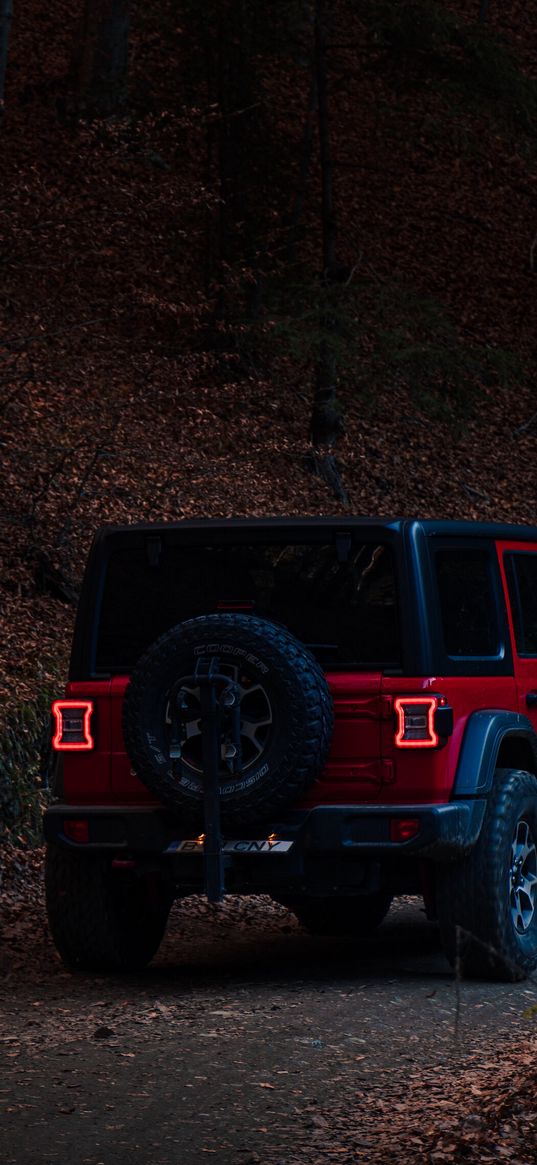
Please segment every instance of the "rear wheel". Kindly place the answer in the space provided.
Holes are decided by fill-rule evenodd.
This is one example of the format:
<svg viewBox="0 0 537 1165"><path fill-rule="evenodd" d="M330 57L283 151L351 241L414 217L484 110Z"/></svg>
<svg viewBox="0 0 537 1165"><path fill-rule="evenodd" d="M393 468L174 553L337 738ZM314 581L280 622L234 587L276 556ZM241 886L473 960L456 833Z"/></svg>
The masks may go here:
<svg viewBox="0 0 537 1165"><path fill-rule="evenodd" d="M437 911L444 948L452 964L465 976L506 981L522 980L537 967L537 781L534 775L520 770L498 769L479 840L466 858L456 864L437 867Z"/></svg>
<svg viewBox="0 0 537 1165"><path fill-rule="evenodd" d="M285 904L293 911L302 925L312 934L322 936L346 936L359 938L370 933L379 926L389 911L392 899L390 893L378 892L366 896L342 898L318 897L299 897L287 900Z"/></svg>
<svg viewBox="0 0 537 1165"><path fill-rule="evenodd" d="M48 920L52 938L64 962L74 968L82 970L139 970L148 964L156 952L163 937L173 898L172 889L157 876L140 876L133 870L114 870L108 857L98 854L78 854L49 845L46 855L45 877Z"/></svg>

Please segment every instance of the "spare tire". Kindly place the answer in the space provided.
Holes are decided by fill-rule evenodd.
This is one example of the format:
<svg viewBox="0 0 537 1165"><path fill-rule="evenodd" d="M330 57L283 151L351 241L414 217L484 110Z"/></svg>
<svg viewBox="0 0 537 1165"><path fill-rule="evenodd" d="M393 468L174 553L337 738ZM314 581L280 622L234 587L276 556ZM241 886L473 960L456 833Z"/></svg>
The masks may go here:
<svg viewBox="0 0 537 1165"><path fill-rule="evenodd" d="M184 677L192 676L199 656L218 657L220 671L239 686L242 771L234 776L222 761L219 786L222 826L245 825L272 817L301 796L321 773L330 745L333 726L333 708L325 676L313 655L285 628L255 616L224 614L193 618L170 629L149 648L134 669L124 700L123 727L127 750L138 778L167 806L179 812L185 824L203 825L203 778L199 688L187 683L185 722L181 760L170 760L170 693Z"/></svg>

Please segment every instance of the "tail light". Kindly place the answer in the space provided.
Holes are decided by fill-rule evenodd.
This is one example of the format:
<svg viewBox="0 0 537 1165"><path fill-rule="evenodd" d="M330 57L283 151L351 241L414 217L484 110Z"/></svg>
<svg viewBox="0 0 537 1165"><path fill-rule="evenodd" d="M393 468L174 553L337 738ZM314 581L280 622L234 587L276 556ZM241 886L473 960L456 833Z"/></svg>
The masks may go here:
<svg viewBox="0 0 537 1165"><path fill-rule="evenodd" d="M56 700L51 707L54 719L55 734L52 742L53 748L57 751L88 751L94 748L94 741L91 730L91 720L94 709L93 701L69 700Z"/></svg>
<svg viewBox="0 0 537 1165"><path fill-rule="evenodd" d="M66 819L63 824L63 833L69 840L78 844L87 844L89 841L89 821L86 819Z"/></svg>
<svg viewBox="0 0 537 1165"><path fill-rule="evenodd" d="M399 843L411 840L419 834L421 824L419 818L392 818L390 821L390 840Z"/></svg>
<svg viewBox="0 0 537 1165"><path fill-rule="evenodd" d="M453 713L445 698L439 695L427 696L407 696L396 698L394 702L396 717L396 726L395 745L400 748L439 748L453 729Z"/></svg>

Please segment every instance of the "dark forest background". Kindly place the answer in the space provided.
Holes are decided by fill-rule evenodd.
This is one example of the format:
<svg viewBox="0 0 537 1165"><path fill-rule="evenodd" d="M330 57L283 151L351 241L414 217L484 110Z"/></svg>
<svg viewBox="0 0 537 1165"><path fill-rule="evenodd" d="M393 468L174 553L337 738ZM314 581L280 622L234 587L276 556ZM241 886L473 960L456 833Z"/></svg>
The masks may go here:
<svg viewBox="0 0 537 1165"><path fill-rule="evenodd" d="M0 816L5 826L28 838L38 829L35 791L50 695L62 691L82 565L93 533L102 522L238 515L357 513L535 521L537 412L535 392L537 253L537 25L528 2L401 0L166 0L87 0L14 3L0 0L0 87L5 97L0 128L0 363L1 537Z"/></svg>

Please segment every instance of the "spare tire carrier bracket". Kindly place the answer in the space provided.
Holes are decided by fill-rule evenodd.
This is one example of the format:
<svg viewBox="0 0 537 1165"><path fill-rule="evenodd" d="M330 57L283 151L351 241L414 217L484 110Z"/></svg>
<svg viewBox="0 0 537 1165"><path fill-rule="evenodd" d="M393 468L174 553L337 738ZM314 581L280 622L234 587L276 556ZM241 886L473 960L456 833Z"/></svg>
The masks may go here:
<svg viewBox="0 0 537 1165"><path fill-rule="evenodd" d="M204 806L204 839L203 843L205 890L209 902L220 902L225 895L224 874L224 861L220 823L220 767L222 748L223 713L228 712L231 731L227 733L224 742L224 752L227 765L234 774L241 775L240 692L238 685L219 672L219 659L214 656L201 656L197 661L193 677L183 677L170 693L172 719L169 752L172 762L181 758L181 741L184 737L185 722L188 706L186 698L189 685L199 688L200 694Z"/></svg>

